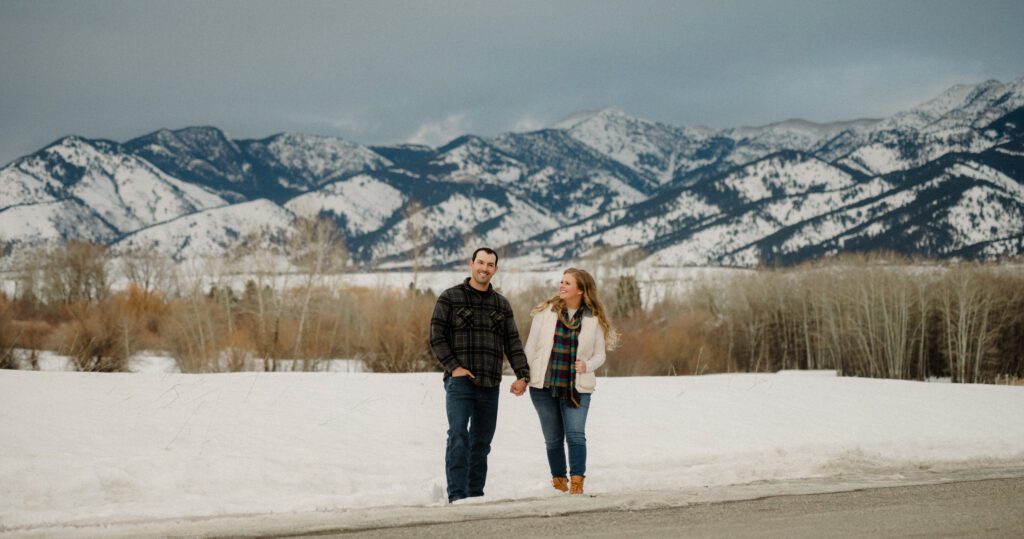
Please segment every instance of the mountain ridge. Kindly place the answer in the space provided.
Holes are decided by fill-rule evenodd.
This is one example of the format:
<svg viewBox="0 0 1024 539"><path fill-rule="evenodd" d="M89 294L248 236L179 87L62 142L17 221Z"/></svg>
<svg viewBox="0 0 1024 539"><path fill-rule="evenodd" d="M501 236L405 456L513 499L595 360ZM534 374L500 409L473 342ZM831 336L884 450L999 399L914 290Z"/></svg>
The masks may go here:
<svg viewBox="0 0 1024 539"><path fill-rule="evenodd" d="M257 214L264 213L271 224L262 231L279 244L295 216L332 218L342 230L354 262L367 267L440 266L457 263L467 245L485 242L514 255L549 264L611 252L631 252L657 264L731 264L790 263L849 250L889 249L915 256L1019 256L1024 222L1024 113L1024 77L1007 83L996 81L954 86L919 105L885 118L816 123L795 118L762 126L721 129L676 126L638 118L612 107L575 113L545 129L486 137L462 135L437 148L406 144L366 146L337 137L284 132L259 139L234 139L214 125L157 130L124 143L69 135L0 169L0 223L21 223L38 209L38 226L3 226L8 248L80 239L115 245L148 241L177 245L166 255L217 256L232 248L230 239L261 230ZM183 221L204 232L182 249ZM161 234L176 238L176 242L159 242ZM216 216L216 224L203 224L207 216Z"/></svg>

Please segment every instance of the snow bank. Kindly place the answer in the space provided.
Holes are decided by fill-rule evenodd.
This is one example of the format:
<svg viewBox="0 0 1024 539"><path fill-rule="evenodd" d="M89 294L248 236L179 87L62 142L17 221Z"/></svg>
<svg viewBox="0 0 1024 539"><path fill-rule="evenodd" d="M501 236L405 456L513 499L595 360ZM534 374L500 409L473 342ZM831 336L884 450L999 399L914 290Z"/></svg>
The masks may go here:
<svg viewBox="0 0 1024 539"><path fill-rule="evenodd" d="M0 522L0 531L27 533L54 526L260 514L318 514L342 511L434 511L445 504L443 455L445 439L444 395L440 374L300 373L244 373L197 375L0 371ZM757 374L645 378L602 378L592 402L588 431L588 493L604 496L799 478L849 476L869 467L1024 465L1024 388L843 378L825 372ZM549 499L552 495L538 422L528 398L512 397L505 379L485 501Z"/></svg>

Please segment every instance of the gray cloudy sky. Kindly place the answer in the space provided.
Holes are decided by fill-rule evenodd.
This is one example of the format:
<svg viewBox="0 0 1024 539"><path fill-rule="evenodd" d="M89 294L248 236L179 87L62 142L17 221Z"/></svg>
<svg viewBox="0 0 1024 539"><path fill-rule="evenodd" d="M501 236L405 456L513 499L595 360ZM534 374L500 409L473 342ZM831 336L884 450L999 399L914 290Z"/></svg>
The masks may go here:
<svg viewBox="0 0 1024 539"><path fill-rule="evenodd" d="M1024 1L674 1L420 1L313 2L0 0L0 164L31 152L68 133L123 141L165 127L216 125L236 138L259 138L282 131L332 135L367 144L414 141L436 146L463 132L485 135L544 127L578 110L615 106L640 117L680 125L738 126L763 124L796 117L819 121L885 116L929 99L953 84L1024 77Z"/></svg>

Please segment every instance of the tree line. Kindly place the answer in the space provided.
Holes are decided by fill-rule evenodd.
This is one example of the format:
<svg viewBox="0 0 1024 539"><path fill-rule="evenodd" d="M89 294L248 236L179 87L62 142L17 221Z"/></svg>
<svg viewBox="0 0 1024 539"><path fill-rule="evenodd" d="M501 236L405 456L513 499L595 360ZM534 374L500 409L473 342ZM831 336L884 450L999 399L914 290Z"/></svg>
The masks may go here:
<svg viewBox="0 0 1024 539"><path fill-rule="evenodd" d="M830 369L842 375L919 380L948 376L953 382L986 383L1024 379L1024 267L1017 264L983 264L979 263L927 264L879 256L844 256L791 268L765 269L695 282L684 292L658 302L649 309L622 320L624 347L608 365L612 373L629 375L725 372L772 372L784 369Z"/></svg>
<svg viewBox="0 0 1024 539"><path fill-rule="evenodd" d="M0 296L0 368L37 368L38 351L51 350L71 358L79 371L126 371L128 359L141 351L158 351L173 356L182 372L315 370L332 358L354 358L373 372L406 372L438 370L426 344L435 291L416 288L415 278L408 288L338 286L329 277L349 269L343 238L328 220L304 220L282 251L252 243L234 255L197 264L175 264L152 249L112 255L105 247L79 242L29 251L6 263L14 288ZM846 256L790 268L762 269L691 281L680 291L642 306L638 268L606 271L600 279L604 300L623 337L620 348L611 352L603 374L620 376L701 374L725 372L772 372L782 369L834 369L842 375L923 380L932 377L949 377L955 382L995 382L1024 379L1024 271L1017 264L925 264L872 256ZM550 286L535 286L509 294L523 336L528 330L530 309L551 293Z"/></svg>

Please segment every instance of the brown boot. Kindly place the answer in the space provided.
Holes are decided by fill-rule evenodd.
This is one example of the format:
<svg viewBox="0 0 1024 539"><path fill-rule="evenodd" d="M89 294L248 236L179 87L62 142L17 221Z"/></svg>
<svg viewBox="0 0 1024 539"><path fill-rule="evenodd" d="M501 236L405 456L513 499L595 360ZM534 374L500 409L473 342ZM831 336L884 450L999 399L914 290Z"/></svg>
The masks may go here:
<svg viewBox="0 0 1024 539"><path fill-rule="evenodd" d="M562 492L566 492L569 490L568 485L568 479L565 477L552 477L552 486L557 490Z"/></svg>
<svg viewBox="0 0 1024 539"><path fill-rule="evenodd" d="M572 475L571 478L571 482L569 492L571 494L583 494L584 476Z"/></svg>

